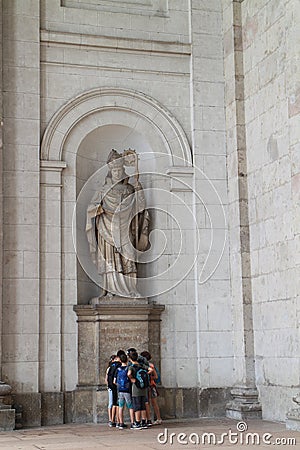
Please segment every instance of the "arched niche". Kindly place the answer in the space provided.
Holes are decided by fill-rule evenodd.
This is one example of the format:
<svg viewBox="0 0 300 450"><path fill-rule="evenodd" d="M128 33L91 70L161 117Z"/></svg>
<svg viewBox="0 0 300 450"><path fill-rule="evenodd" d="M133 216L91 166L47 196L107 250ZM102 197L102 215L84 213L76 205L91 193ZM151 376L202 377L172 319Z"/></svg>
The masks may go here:
<svg viewBox="0 0 300 450"><path fill-rule="evenodd" d="M93 192L99 191L104 183L107 172L106 168L107 158L110 151L114 149L120 152L129 148L134 149L138 152L140 180L144 189L145 196L148 204L150 204L151 189L157 169L157 163L155 154L145 137L134 129L127 126L116 124L111 124L98 127L89 133L82 141L78 149L76 160L76 193L77 197L76 220L76 228L78 231L77 254L78 258L77 271L77 296L81 303L87 303L91 298L100 294L100 290L87 274L96 271L89 263L90 257L84 231L85 225L86 207L90 200ZM157 222L157 218L153 209L150 213L152 222ZM138 270L139 275L142 271L144 276L146 276L146 267L140 266ZM135 168L126 167L126 172L130 175L135 172ZM169 164L169 157L165 162ZM85 268L89 268L86 273Z"/></svg>
<svg viewBox="0 0 300 450"><path fill-rule="evenodd" d="M82 187L89 177L105 164L109 151L115 147L118 151L130 147L135 149L141 155L140 165L147 164L148 171L164 173L172 166L191 167L192 161L190 146L182 127L170 112L155 100L141 93L124 89L108 88L99 88L79 95L66 104L54 115L46 129L43 138L41 148L41 165L44 176L52 181L48 186L48 193L53 187L53 171L57 173L58 179L57 184L62 186L60 199L61 217L61 264L62 274L61 279L62 285L72 286L74 298L72 303L86 303L90 297L98 294L98 288L89 283L78 267L73 241L72 218L78 195ZM148 178L148 183L155 183L155 175ZM147 154L146 161L143 161L143 154ZM47 271L47 262L42 270ZM62 289L63 295L67 290ZM83 282L78 284L78 279Z"/></svg>

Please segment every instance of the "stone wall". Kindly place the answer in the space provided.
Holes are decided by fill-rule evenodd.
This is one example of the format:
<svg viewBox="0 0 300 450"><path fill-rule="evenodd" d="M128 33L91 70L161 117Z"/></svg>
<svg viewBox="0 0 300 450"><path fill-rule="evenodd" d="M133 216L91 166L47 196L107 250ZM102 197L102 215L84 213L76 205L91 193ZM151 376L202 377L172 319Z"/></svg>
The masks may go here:
<svg viewBox="0 0 300 450"><path fill-rule="evenodd" d="M161 184L172 193L172 202L160 205L180 220L186 219L181 205L188 207L196 221L186 225L183 235L182 265L170 275L174 288L168 291L163 288L170 280L162 278L158 283L164 293L154 299L166 306L162 319L161 343L163 384L167 388L193 389L200 386L203 398L210 398L210 388L227 388L234 383L234 355L230 293L229 251L226 239L227 196L223 58L221 1L217 0L193 1L182 0L142 2L129 2L124 12L125 3L65 0L17 1L4 1L4 146L4 203L3 346L2 365L4 377L12 384L16 400L25 404L25 425L53 422L56 413L59 421L63 421L59 409L63 392L75 390L77 381L77 325L73 305L87 303L90 282L78 269L72 238L72 216L77 194L86 179L105 158L104 154L93 156L92 139L86 137L95 130L95 136L105 137L105 126L126 126L143 151L153 151L153 166L170 178ZM175 249L178 231L169 218L157 224L164 231L169 243L168 251L158 264L163 269L176 261ZM168 164L156 163L155 152L168 150ZM84 99L91 91L90 110L84 111ZM177 283L186 267L192 268L181 282ZM179 153L185 158L185 162L172 160ZM193 160L196 172L184 166ZM54 416L47 415L52 407ZM40 414L41 407L49 410Z"/></svg>
<svg viewBox="0 0 300 450"><path fill-rule="evenodd" d="M191 38L193 51L191 58L191 90L192 142L195 170L196 211L199 227L200 250L197 259L197 267L194 273L196 288L195 310L196 320L194 327L197 344L198 370L197 382L204 388L231 386L233 382L233 344L230 290L229 258L227 228L228 199L227 192L226 141L224 102L224 78L222 32L222 2L217 0L211 1L200 1L196 0L191 2Z"/></svg>
<svg viewBox="0 0 300 450"><path fill-rule="evenodd" d="M267 419L283 420L290 405L292 395L295 391L291 386L299 386L299 355L298 310L300 269L299 264L299 182L300 178L299 151L299 97L299 15L299 9L295 1L265 1L255 2L245 0L242 5L243 42L245 83L245 110L247 150L252 281L253 290L256 363L256 377L263 405L263 416Z"/></svg>
<svg viewBox="0 0 300 450"><path fill-rule="evenodd" d="M299 349L297 322L297 303L299 271L299 264L297 260L299 233L299 188L297 181L299 170L299 131L295 125L299 118L299 81L296 76L299 60L295 48L299 18L293 2L246 1L223 2L224 54L226 93L226 121L228 156L229 208L231 280L234 317L236 367L237 383L244 383L247 379L258 386L263 415L265 419L284 420L291 403L291 398L299 381L298 365ZM247 358L250 363L254 355L255 367L247 366Z"/></svg>
<svg viewBox="0 0 300 450"><path fill-rule="evenodd" d="M157 200L165 209L183 219L182 205L186 205L196 219L196 226L189 224L184 228L182 264L172 275L173 290L163 289L169 279L159 280L162 293L153 298L165 306L161 325L162 377L166 395L165 403L187 405L196 391L200 399L191 415L220 410L229 397L228 387L239 385L259 389L265 419L283 420L299 378L298 368L299 346L297 329L299 273L299 191L300 187L299 130L300 93L297 25L300 19L296 1L164 0L122 2L86 0L3 0L3 9L3 84L0 76L0 92L3 96L3 142L3 238L2 352L1 359L2 376L13 386L16 397L26 408L24 415L27 425L62 422L63 391L70 402L77 383L77 325L73 305L86 303L94 291L90 281L79 270L72 239L72 214L79 190L90 175L105 162L109 131L113 130L116 144L138 145L144 153L152 152L152 167L171 177L161 185L172 194L172 201ZM169 240L168 252L157 264L173 265L178 231L168 218L158 224ZM182 269L190 265L192 269L178 285ZM159 164L158 152L167 153L167 163ZM94 143L103 138L98 155ZM180 154L186 159L179 163L173 160Z"/></svg>
<svg viewBox="0 0 300 450"><path fill-rule="evenodd" d="M3 202L4 215L3 220L4 251L3 266L3 319L2 372L5 379L9 381L17 391L30 392L39 392L39 367L38 363L40 338L39 319L39 178L40 113L39 54L39 1L25 2L18 2L3 1L3 113L4 117L3 138L5 151L3 157L3 181L4 185Z"/></svg>
<svg viewBox="0 0 300 450"><path fill-rule="evenodd" d="M2 92L3 88L2 83L3 83L2 76L2 71L3 65L1 65L0 76L0 131L0 175L2 180L3 174L3 138L2 131L3 111ZM2 281L3 269L3 214L3 183L1 183L0 188L0 222L1 226L0 229L0 280ZM2 42L2 25L3 27L2 1L0 1L0 61L2 61L2 51L3 47ZM2 320L0 320L0 381L2 374ZM0 284L0 315L2 318L2 282Z"/></svg>

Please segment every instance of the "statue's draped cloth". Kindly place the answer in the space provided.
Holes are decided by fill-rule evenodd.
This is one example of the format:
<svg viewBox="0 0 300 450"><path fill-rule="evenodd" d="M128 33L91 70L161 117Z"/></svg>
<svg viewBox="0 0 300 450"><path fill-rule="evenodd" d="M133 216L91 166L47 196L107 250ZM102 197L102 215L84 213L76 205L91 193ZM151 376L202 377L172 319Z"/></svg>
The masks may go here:
<svg viewBox="0 0 300 450"><path fill-rule="evenodd" d="M108 178L101 192L97 193L92 200L88 208L86 229L90 250L94 264L97 266L98 272L102 277L102 288L109 294L134 297L140 296L137 290L137 279L136 250L143 251L148 247L148 232L149 214L145 207L145 200L142 188L139 182L136 189L126 180L120 183L113 184Z"/></svg>

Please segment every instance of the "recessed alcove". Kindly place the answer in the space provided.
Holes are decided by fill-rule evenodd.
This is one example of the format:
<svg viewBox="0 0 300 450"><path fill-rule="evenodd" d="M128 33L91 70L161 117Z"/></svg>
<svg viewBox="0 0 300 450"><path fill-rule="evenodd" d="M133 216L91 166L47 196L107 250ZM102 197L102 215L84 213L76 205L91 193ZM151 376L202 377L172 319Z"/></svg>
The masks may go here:
<svg viewBox="0 0 300 450"><path fill-rule="evenodd" d="M138 168L140 176L140 180L145 192L146 204L152 203L151 194L153 186L154 176L156 173L156 159L150 145L144 136L130 127L118 124L111 124L98 127L89 133L82 141L78 149L76 160L76 180L77 208L76 212L77 246L77 253L79 257L77 264L77 282L78 304L86 304L91 298L101 294L101 290L97 285L98 276L96 272L96 268L92 266L84 233L87 207L94 193L100 190L105 181L105 177L107 173L106 165L108 156L112 149L116 149L119 153L126 149L134 149L138 153L139 159L139 164ZM145 265L139 265L138 271L143 277L147 277ZM151 209L151 222L153 227L155 220L155 208ZM135 167L126 167L126 171L129 175L135 173Z"/></svg>

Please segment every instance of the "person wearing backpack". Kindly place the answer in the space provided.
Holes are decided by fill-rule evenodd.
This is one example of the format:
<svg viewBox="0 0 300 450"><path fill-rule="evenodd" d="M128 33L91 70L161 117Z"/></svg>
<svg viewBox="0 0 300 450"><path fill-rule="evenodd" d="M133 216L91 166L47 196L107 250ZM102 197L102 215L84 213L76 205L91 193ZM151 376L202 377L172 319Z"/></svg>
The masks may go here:
<svg viewBox="0 0 300 450"><path fill-rule="evenodd" d="M107 384L108 394L108 416L109 424L113 422L112 414L113 402L113 396L112 391L108 386L108 374L110 367L114 360L115 360L116 356L114 353L110 358L109 361L106 371L105 380L106 386Z"/></svg>
<svg viewBox="0 0 300 450"><path fill-rule="evenodd" d="M129 356L131 364L128 369L128 377L132 384L132 399L133 407L135 415L135 424L130 428L135 429L148 428L146 421L147 421L146 411L147 393L149 385L149 380L148 371L142 366L138 362L138 355L136 351L132 351Z"/></svg>
<svg viewBox="0 0 300 450"><path fill-rule="evenodd" d="M150 376L150 384L148 390L149 403L151 402L156 418L153 425L160 425L162 422L159 405L158 406L157 398L159 395L157 388L157 383L160 383L160 375L158 370L155 366L151 361L152 357L148 351L141 352L141 356L147 359L149 365L153 370ZM152 424L151 419L150 406L148 402L148 408L146 403L147 418L147 422Z"/></svg>
<svg viewBox="0 0 300 450"><path fill-rule="evenodd" d="M118 412L119 422L117 426L120 430L128 427L124 423L124 418L123 411L125 403L129 411L131 423L131 427L133 428L134 422L134 412L132 404L132 400L130 390L131 392L131 383L128 377L128 368L127 364L128 360L126 355L122 354L120 357L121 365L117 368L116 372L116 376L113 382L117 385L118 397L118 407L119 405Z"/></svg>
<svg viewBox="0 0 300 450"><path fill-rule="evenodd" d="M112 403L111 412L109 416L109 427L116 427L115 417L117 416L118 400L118 396L117 387L114 383L115 374L118 367L121 366L120 357L116 355L107 370L106 377L106 382L108 387L109 395L110 395L112 399Z"/></svg>

